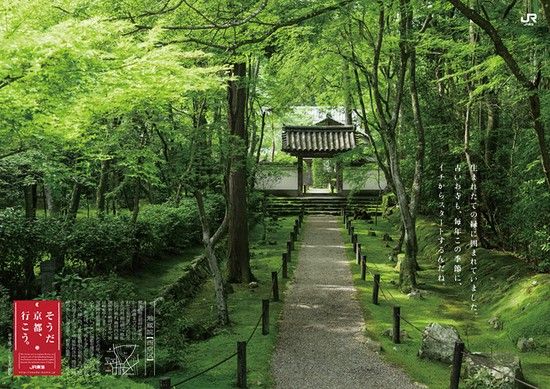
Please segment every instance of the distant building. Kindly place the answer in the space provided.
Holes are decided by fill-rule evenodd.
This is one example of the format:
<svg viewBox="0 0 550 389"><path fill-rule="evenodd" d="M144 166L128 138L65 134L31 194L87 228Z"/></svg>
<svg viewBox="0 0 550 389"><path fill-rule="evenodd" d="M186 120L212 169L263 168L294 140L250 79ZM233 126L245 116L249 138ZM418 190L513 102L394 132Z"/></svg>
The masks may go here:
<svg viewBox="0 0 550 389"><path fill-rule="evenodd" d="M329 116L311 126L283 126L282 139L282 151L298 158L295 165L272 163L265 163L260 166L257 182L257 188L275 195L298 196L322 194L346 195L352 191L359 194L374 194L386 189L386 182L383 176L372 159L366 159L349 166L344 166L340 163L335 164L334 178L326 188L312 188L312 162L314 158L331 158L354 149L357 145L357 136L354 125L345 125Z"/></svg>

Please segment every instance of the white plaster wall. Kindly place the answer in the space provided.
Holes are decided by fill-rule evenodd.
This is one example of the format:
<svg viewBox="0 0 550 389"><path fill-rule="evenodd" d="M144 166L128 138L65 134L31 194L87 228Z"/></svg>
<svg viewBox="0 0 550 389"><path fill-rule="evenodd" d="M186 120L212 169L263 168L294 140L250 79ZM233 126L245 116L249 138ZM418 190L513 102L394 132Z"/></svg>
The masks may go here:
<svg viewBox="0 0 550 389"><path fill-rule="evenodd" d="M381 189L384 190L387 185L385 178L381 171L379 178L377 170L369 170L365 167L344 167L344 177L343 190L370 190L372 191Z"/></svg>
<svg viewBox="0 0 550 389"><path fill-rule="evenodd" d="M257 175L257 182L256 187L261 190L297 190L298 185L297 168L296 166L282 167L281 166L275 167L260 166Z"/></svg>
<svg viewBox="0 0 550 389"><path fill-rule="evenodd" d="M259 167L257 175L257 182L256 187L260 190L296 190L298 185L297 170L297 166L274 166L264 165ZM364 190L375 191L380 189L385 189L387 185L383 173L380 171L380 187L378 181L378 174L377 170L369 170L365 167L344 167L344 177L343 190ZM304 172L304 180L305 178L305 170Z"/></svg>

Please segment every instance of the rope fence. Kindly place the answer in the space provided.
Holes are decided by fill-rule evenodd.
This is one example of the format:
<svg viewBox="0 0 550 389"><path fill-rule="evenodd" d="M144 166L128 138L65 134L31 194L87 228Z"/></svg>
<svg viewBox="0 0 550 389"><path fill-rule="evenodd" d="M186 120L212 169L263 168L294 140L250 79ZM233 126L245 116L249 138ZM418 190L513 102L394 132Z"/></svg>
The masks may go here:
<svg viewBox="0 0 550 389"><path fill-rule="evenodd" d="M366 262L366 257L363 255L362 261L357 261L362 267L361 279L365 280L363 268L373 277L373 303L378 305L378 289L382 294L383 299L392 307L394 314L394 330L400 328L399 321L402 320L407 324L424 336L428 337L437 342L441 342L441 340L432 336L407 319L401 314L399 303L396 298L392 295L390 290L386 289L392 301L386 295L382 286L382 281L379 270L374 266L376 273L372 272ZM455 345L451 375L451 389L458 389L462 362L463 357L470 356L476 357L475 355L464 349L464 344L458 340ZM353 225L346 212L342 209L343 223L349 235L356 257L359 257L361 250L367 246L358 242L357 230ZM507 373L497 369L478 360L478 364L522 385L527 388L538 389L538 387L528 383ZM400 343L400 333L392 333L394 343Z"/></svg>
<svg viewBox="0 0 550 389"><path fill-rule="evenodd" d="M245 342L237 342L237 351L229 355L218 362L199 372L172 385L170 377L161 377L159 380L159 389L168 389L180 387L184 384L189 382L205 374L232 359L237 357L237 388L247 388L246 365L246 346L252 339L261 323L262 323L262 332L265 336L269 333L269 300L262 300L262 311L252 331ZM295 221L293 231L289 234L290 238L286 245L287 250L282 256L282 262L279 268L271 273L272 277L270 289L270 297L272 297L274 302L279 301L278 280L278 276L284 268L285 270L283 279L287 277L286 270L288 261L290 263L291 251L295 250L295 242L298 238L303 221L304 215L303 209Z"/></svg>

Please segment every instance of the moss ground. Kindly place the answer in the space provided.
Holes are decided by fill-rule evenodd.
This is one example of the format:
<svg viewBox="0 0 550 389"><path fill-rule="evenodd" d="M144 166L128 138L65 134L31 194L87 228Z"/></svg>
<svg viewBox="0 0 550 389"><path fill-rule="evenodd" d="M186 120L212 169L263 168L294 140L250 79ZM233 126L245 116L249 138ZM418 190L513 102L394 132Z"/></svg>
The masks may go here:
<svg viewBox="0 0 550 389"><path fill-rule="evenodd" d="M347 251L355 283L365 316L369 337L381 342L384 349L383 356L388 360L403 367L413 379L434 388L447 388L449 384L450 368L447 364L431 362L419 359L416 355L421 341L421 334L407 323L402 323L401 328L406 330L411 338L396 346L390 340L380 334L392 326L392 303L401 306L402 316L421 329L431 322L436 322L454 325L459 331L469 351L516 353L520 356L525 376L529 382L541 388L550 388L550 274L534 274L518 259L506 253L484 250L478 253L479 272L478 291L480 310L477 316L472 315L469 306L470 292L465 288L453 283L442 285L437 282L436 251L436 226L425 220L418 220L418 230L420 246L419 264L422 269L418 274L419 287L430 292L424 299L410 299L397 288L398 274L394 268L396 264L388 260L391 250L382 239L383 233L388 233L397 241L397 232L389 220L379 219L377 225L355 220L354 225L371 271L381 274L381 285L389 301L385 300L381 293L379 306L372 304L372 277L368 274L367 281L360 280L360 268L355 262L351 244L347 243ZM534 337L538 346L535 351L520 353L515 347L518 337ZM487 323L491 317L498 317L505 323L502 331L495 330ZM469 276L471 270L467 267L462 271ZM368 236L370 230L374 230L377 236ZM349 242L346 231L342 229L345 239Z"/></svg>
<svg viewBox="0 0 550 389"><path fill-rule="evenodd" d="M171 377L173 384L185 379L222 360L236 351L236 342L246 340L253 330L261 314L261 300L269 297L271 290L271 272L279 269L281 265L281 255L286 249L286 241L294 223L294 218L281 218L268 235L268 240L273 241L271 245L261 242L261 227L257 226L251 233L252 270L260 286L252 289L245 285L233 285L234 291L229 297L228 302L232 324L207 340L191 343L181 352L186 368L163 375ZM270 307L270 335L262 335L260 326L247 346L248 384L251 388L272 387L272 380L270 372L270 362L277 334L277 321L283 304L271 302ZM235 386L236 378L236 357L180 387L184 388L231 388ZM190 320L205 321L214 320L215 314L213 288L210 280L190 305L185 313ZM279 285L281 298L288 283L279 275ZM292 274L296 261L289 263L289 276ZM157 386L157 379L144 380L152 385ZM294 250L293 259L298 254Z"/></svg>

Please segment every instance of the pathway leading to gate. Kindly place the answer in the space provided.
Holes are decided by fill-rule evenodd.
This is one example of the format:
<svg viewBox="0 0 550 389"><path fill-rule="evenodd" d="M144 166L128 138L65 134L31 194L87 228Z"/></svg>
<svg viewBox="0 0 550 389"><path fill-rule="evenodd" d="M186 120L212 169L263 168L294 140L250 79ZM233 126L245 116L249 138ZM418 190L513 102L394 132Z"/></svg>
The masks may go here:
<svg viewBox="0 0 550 389"><path fill-rule="evenodd" d="M285 299L277 344L272 364L272 368L277 388L342 388L409 389L416 388L403 371L383 361L380 356L365 345L364 322L346 255L338 218L331 216L309 216L306 223L297 266L294 273L294 282L287 292Z"/></svg>

